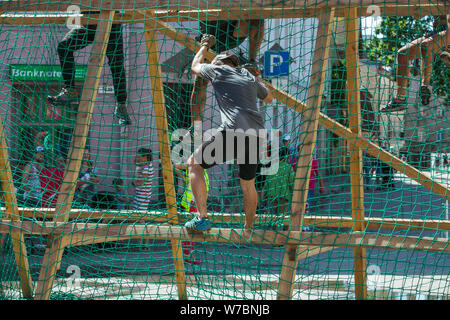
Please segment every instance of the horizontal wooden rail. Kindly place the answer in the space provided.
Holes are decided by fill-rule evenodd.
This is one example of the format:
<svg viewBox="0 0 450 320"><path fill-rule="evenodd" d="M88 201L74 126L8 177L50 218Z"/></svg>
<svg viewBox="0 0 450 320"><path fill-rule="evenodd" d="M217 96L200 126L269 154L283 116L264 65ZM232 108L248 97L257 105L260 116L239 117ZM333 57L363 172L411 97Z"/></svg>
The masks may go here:
<svg viewBox="0 0 450 320"><path fill-rule="evenodd" d="M181 10L177 12L170 12L166 10L160 10L156 12L155 17L162 21L167 22L198 20L200 21L227 20L233 19L237 20L264 19L291 18L302 18L315 17L318 11L314 8L262 8L258 10L254 10L245 8L228 8L196 10ZM382 6L375 8L371 6L363 7L358 7L358 15L363 17L376 15L383 16L413 16L417 18L433 15L442 15L445 11L444 4L441 3L437 4L424 4L419 6L401 5L396 5ZM8 25L41 25L66 24L68 18L75 15L64 12L51 13L47 12L10 12L0 15L0 23ZM116 15L114 19L115 23L129 23L144 22L143 18L131 12ZM98 14L92 13L88 15L86 14L80 14L80 22L82 25L99 23ZM348 9L348 7L338 7L335 14L339 17L343 17Z"/></svg>
<svg viewBox="0 0 450 320"><path fill-rule="evenodd" d="M49 235L54 234L61 234L68 238L68 245L74 246L90 244L96 242L107 242L125 240L134 238L139 239L152 239L169 241L173 240L188 241L201 241L221 243L278 245L293 245L335 247L359 247L404 250L423 250L433 252L450 252L449 240L444 238L435 238L373 234L364 232L342 233L333 233L290 231L255 230L251 233L242 229L214 228L202 233L192 233L187 231L185 227L164 225L124 224L113 225L96 223L64 223L25 221L13 221L7 220L9 225L0 224L0 231L12 234L21 232L31 234Z"/></svg>
<svg viewBox="0 0 450 320"><path fill-rule="evenodd" d="M167 216L166 212L152 211L147 211L143 214L132 210L122 210L92 211L84 209L71 209L69 219L89 219L106 221L110 220L136 222L169 223L170 219ZM442 232L450 231L450 220L424 219L388 218L366 218L363 221L366 229L405 230L430 230ZM353 228L354 224L352 217L332 216L304 216L304 226L323 228ZM35 209L27 208L19 208L20 218L54 219L55 214L55 210L40 208ZM221 223L226 224L244 224L244 214L209 213L211 222L217 224ZM278 221L288 226L290 216L281 217L273 215L260 214L255 217L255 225L262 225L267 224L273 221ZM186 220L191 216L187 213L179 213L181 223ZM5 220L2 224L8 224Z"/></svg>
<svg viewBox="0 0 450 320"><path fill-rule="evenodd" d="M169 0L75 0L9 0L0 2L0 10L13 11L46 11L50 12L61 11L66 11L69 6L74 5L78 6L83 10L112 10L125 11L149 9L154 10L164 10L219 9L224 6L224 2L219 2L199 0L181 0L177 1ZM232 8L252 10L257 12L264 8L291 8L295 6L297 8L313 8L317 9L329 7L366 7L376 5L380 7L392 7L401 5L416 6L435 4L435 0L423 1L425 0L330 0L326 1L308 0L286 0L282 1L264 0L228 0L226 4L228 8Z"/></svg>

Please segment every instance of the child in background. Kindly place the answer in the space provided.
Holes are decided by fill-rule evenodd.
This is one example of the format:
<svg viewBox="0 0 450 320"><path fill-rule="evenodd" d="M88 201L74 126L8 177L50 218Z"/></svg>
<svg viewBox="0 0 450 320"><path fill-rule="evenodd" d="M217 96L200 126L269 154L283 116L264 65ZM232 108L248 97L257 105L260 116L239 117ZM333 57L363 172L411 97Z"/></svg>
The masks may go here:
<svg viewBox="0 0 450 320"><path fill-rule="evenodd" d="M90 157L89 153L84 152L82 165L81 166L79 176L77 182L77 188L75 192L74 199L82 206L86 206L96 191L97 185L100 181L100 179L95 168L94 169L94 164Z"/></svg>
<svg viewBox="0 0 450 320"><path fill-rule="evenodd" d="M135 161L136 167L136 177L132 184L136 187L135 196L132 203L134 209L139 210L147 210L150 202L151 194L152 196L153 177L152 153L150 149L140 148L137 153Z"/></svg>
<svg viewBox="0 0 450 320"><path fill-rule="evenodd" d="M150 202L152 194L153 182L154 174L153 176L152 154L152 150L145 148L139 148L135 160L136 169L135 174L135 178L132 184L136 187L135 191L135 195L133 199L131 208L137 210L142 210L144 216L148 209ZM151 242L149 239L145 239L141 242L146 246L142 250L149 250Z"/></svg>
<svg viewBox="0 0 450 320"><path fill-rule="evenodd" d="M129 204L130 200L125 194L125 189L123 183L123 179L119 178L115 178L114 180L113 178L113 185L115 189L116 193L115 200L116 198L116 206L118 210L127 209Z"/></svg>

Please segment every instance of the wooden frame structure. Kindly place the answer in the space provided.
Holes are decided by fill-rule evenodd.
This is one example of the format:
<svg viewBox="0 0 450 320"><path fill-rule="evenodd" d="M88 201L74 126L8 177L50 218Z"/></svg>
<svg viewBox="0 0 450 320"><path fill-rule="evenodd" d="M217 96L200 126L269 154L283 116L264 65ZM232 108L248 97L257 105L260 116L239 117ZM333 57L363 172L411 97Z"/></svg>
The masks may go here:
<svg viewBox="0 0 450 320"><path fill-rule="evenodd" d="M6 206L2 211L9 218L0 220L0 233L11 234L23 295L28 298L49 299L55 275L60 265L64 247L120 240L132 237L162 239L171 241L179 299L188 299L181 246L181 241L242 242L286 245L279 285L278 299L291 299L298 261L305 257L298 248L311 248L311 255L342 246L354 248L355 295L357 299L367 299L367 282L365 249L370 248L421 250L449 252L448 239L433 239L365 234L365 230L372 228L401 229L418 229L433 228L445 231L450 230L450 221L391 219L368 219L364 217L362 177L362 149L413 179L448 201L450 197L448 189L362 136L360 112L358 66L358 17L372 15L371 5L379 5L380 15L411 15L416 17L443 12L443 4L425 4L421 1L409 0L349 0L345 1L331 0L317 4L313 1L304 0L304 6L299 6L299 1L288 0L272 7L273 0L230 0L230 8L222 9L212 1L180 1L176 7L169 0L137 0L133 1L95 0L62 1L12 0L0 6L0 24L24 24L65 23L67 16L63 13L69 5L79 5L82 10L96 8L100 11L96 36L90 59L75 129L69 152L64 179L56 208L38 211L19 208L16 201L3 126L0 121L0 148L1 184ZM195 52L200 47L193 39L169 26L167 21L196 19L269 18L286 17L318 17L319 23L307 101L304 103L267 83L277 100L303 115L311 129L302 131L303 146L295 179L292 209L293 214L286 223L290 226L290 231L280 232L260 230L247 237L238 229L214 229L202 234L189 234L180 226L169 226L185 219L177 210L163 91L156 32L161 32ZM145 22L145 37L157 125L168 214L150 213L148 219L162 224L154 225L137 224L130 226L70 222L71 218L81 218L85 212L71 209L75 183L81 163L110 31L113 21L130 22ZM351 154L352 218L304 217L307 195L303 187L309 183L310 166L319 125L350 141L354 147ZM323 91L323 81L327 64L332 25L335 17L345 17L347 51L349 127L345 127L320 112L319 108ZM48 243L35 292L30 274L24 239L24 234L42 234L48 236ZM302 226L309 225L352 228L351 232L344 234L310 233L301 231ZM116 212L90 212L88 216L103 219L122 219ZM223 222L226 218L232 223L240 224L242 219L221 214L211 216ZM36 222L22 221L23 217L40 215L53 222ZM167 9L180 10L176 16L169 15ZM216 54L209 50L207 59L212 60ZM125 10L120 15L115 10Z"/></svg>

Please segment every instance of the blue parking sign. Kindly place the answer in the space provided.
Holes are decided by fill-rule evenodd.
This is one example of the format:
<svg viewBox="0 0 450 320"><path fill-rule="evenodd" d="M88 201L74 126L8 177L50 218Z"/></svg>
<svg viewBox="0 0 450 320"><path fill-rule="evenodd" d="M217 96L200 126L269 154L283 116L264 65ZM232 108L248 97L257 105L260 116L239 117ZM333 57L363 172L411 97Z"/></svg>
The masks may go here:
<svg viewBox="0 0 450 320"><path fill-rule="evenodd" d="M266 51L264 57L264 74L266 77L289 76L289 51Z"/></svg>

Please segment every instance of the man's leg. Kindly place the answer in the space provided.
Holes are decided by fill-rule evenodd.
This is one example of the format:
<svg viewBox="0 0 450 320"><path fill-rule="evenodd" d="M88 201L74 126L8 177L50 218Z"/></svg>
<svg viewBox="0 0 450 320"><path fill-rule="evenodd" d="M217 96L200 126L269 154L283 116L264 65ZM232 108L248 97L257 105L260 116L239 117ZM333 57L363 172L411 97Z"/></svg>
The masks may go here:
<svg viewBox="0 0 450 320"><path fill-rule="evenodd" d="M245 222L244 229L253 229L253 225L257 207L258 198L255 186L255 180L253 179L249 180L245 180L241 178L240 180L243 193L243 199L245 218Z"/></svg>
<svg viewBox="0 0 450 320"><path fill-rule="evenodd" d="M207 216L207 187L205 179L204 172L205 168L200 165L200 161L196 161L196 159L199 159L199 153L203 153L203 150L208 143L204 144L191 155L188 161L189 179L192 191L197 208L197 213L194 218L186 223L185 226L187 229L197 231L204 231L210 229L211 227L210 223Z"/></svg>
<svg viewBox="0 0 450 320"><path fill-rule="evenodd" d="M124 64L124 55L123 40L121 24L113 24L109 40L106 54L107 56L113 80L114 90L116 101L115 116L119 118L119 124L124 125L130 125L131 121L128 114L127 107L127 99L126 74Z"/></svg>
<svg viewBox="0 0 450 320"><path fill-rule="evenodd" d="M259 50L264 38L264 20L252 20L248 21L240 21L240 23L236 25L235 29L233 32L233 37L240 39L249 38L249 50L248 54L249 64L254 66L259 72L259 68L256 61L259 51Z"/></svg>
<svg viewBox="0 0 450 320"><path fill-rule="evenodd" d="M258 202L258 196L255 184L255 179L258 167L258 164L262 156L262 145L261 141L265 141L263 137L257 137L244 135L244 157L240 154L241 150L239 145L243 144L241 135L236 135L234 146L235 159L238 159L240 181L243 194L243 202L245 217L245 222L244 229L249 230L253 229L254 219L256 214ZM243 163L239 162L243 160Z"/></svg>
<svg viewBox="0 0 450 320"><path fill-rule="evenodd" d="M450 67L450 31L449 33L450 27L450 5L448 2L447 4L447 24L446 37L446 41L445 46L440 55L440 59L449 67Z"/></svg>
<svg viewBox="0 0 450 320"><path fill-rule="evenodd" d="M206 96L207 86L208 80L201 77L196 76L193 87L193 91L192 91L190 100L191 112L191 125L193 126L195 121L201 121L202 116L203 112L206 102Z"/></svg>
<svg viewBox="0 0 450 320"><path fill-rule="evenodd" d="M219 132L208 140L203 142L201 146L197 148L188 160L189 179L196 206L197 204L198 214L193 219L185 224L186 228L191 230L202 231L206 230L210 228L210 224L207 218L207 187L205 179L204 170L208 169L214 166L217 162L216 154L217 148L225 148L223 137L226 134L223 132Z"/></svg>
<svg viewBox="0 0 450 320"><path fill-rule="evenodd" d="M89 26L73 29L68 32L64 38L58 45L57 49L61 67L62 75L65 86L57 95L48 97L49 102L53 104L68 104L75 102L79 99L79 93L74 89L75 67L74 51L76 51L86 47L94 41L95 37L96 26L88 25Z"/></svg>
<svg viewBox="0 0 450 320"><path fill-rule="evenodd" d="M412 59L421 58L422 54L420 48L421 48L421 44L426 38L419 38L409 43L405 46L399 49L397 53L397 68L396 72L397 92L396 96L391 100L385 108L380 111L385 112L391 112L402 111L406 109L407 104L406 89L408 80L409 70L409 61Z"/></svg>
<svg viewBox="0 0 450 320"><path fill-rule="evenodd" d="M433 68L433 63L435 55L445 46L445 41L446 33L447 32L443 31L430 37L425 39L422 43L421 48L422 59L421 60L421 74L422 82L420 94L421 96L422 104L427 105L429 104L431 96L432 88L430 84L431 82L431 76Z"/></svg>
<svg viewBox="0 0 450 320"><path fill-rule="evenodd" d="M422 43L421 50L422 57L421 62L421 84L420 93L421 101L423 105L428 105L431 97L432 87L430 86L431 76L433 66L434 54L432 48L433 47L432 38L428 38Z"/></svg>
<svg viewBox="0 0 450 320"><path fill-rule="evenodd" d="M192 193L194 197L198 212L198 218L207 218L207 189L206 182L204 176L204 169L198 164L194 163L194 158L192 155L189 160L189 178L192 190Z"/></svg>
<svg viewBox="0 0 450 320"><path fill-rule="evenodd" d="M251 63L255 63L258 55L261 44L263 42L264 36L264 20L252 20L250 21L249 44L249 59Z"/></svg>

